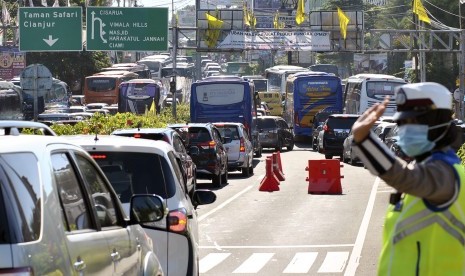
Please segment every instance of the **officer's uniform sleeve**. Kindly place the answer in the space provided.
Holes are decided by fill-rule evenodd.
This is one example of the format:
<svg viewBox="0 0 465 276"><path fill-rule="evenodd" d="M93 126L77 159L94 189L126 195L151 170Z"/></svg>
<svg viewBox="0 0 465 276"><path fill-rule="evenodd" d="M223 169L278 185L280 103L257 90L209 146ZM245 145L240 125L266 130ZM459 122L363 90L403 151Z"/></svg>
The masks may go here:
<svg viewBox="0 0 465 276"><path fill-rule="evenodd" d="M452 167L445 162L439 160L435 160L424 163L408 163L401 159L395 156L393 152L372 133L363 141L354 144L354 152L360 159L371 173L378 176L388 184L400 192L410 194L424 199L435 205L440 206L451 203L456 198L459 186L458 181Z"/></svg>

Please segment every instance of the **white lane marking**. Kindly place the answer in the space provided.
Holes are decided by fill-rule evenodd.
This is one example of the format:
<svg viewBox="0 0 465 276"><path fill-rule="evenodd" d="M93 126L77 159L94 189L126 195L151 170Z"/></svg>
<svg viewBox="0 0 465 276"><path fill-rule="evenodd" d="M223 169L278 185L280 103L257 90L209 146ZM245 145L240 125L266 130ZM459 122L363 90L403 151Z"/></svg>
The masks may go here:
<svg viewBox="0 0 465 276"><path fill-rule="evenodd" d="M256 273L261 270L272 257L273 257L274 253L254 253L235 270L234 269L233 273Z"/></svg>
<svg viewBox="0 0 465 276"><path fill-rule="evenodd" d="M201 216L198 217L197 220L199 222L206 218L210 215L223 208L228 204L244 193L251 189L253 186L254 185L250 185L232 197L225 201L221 204L210 211Z"/></svg>
<svg viewBox="0 0 465 276"><path fill-rule="evenodd" d="M349 252L347 251L345 252L328 252L321 266L318 271L318 273L338 273L343 272L349 256Z"/></svg>
<svg viewBox="0 0 465 276"><path fill-rule="evenodd" d="M210 253L199 261L199 272L201 273L205 273L223 261L227 258L228 258L231 253Z"/></svg>
<svg viewBox="0 0 465 276"><path fill-rule="evenodd" d="M205 249L254 249L258 249L289 248L324 248L329 247L327 248L334 247L352 247L355 245L353 244L333 244L325 245L327 244L323 245L284 245L276 246L278 245L266 246L217 246L219 245L211 246L198 246L198 248Z"/></svg>
<svg viewBox="0 0 465 276"><path fill-rule="evenodd" d="M357 236L354 247L351 254L344 276L350 276L355 275L358 266L360 261L361 253L365 239L374 206L374 204L378 187L381 179L377 176L373 185L364 215Z"/></svg>
<svg viewBox="0 0 465 276"><path fill-rule="evenodd" d="M309 270L313 264L316 259L318 252L297 252L294 257L288 265L284 270L283 273L308 273Z"/></svg>

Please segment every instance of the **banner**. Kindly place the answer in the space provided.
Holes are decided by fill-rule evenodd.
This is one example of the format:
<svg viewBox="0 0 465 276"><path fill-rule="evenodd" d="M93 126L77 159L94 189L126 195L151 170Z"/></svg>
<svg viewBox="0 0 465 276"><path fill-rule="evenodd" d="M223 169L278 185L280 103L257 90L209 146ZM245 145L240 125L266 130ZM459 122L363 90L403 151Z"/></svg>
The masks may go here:
<svg viewBox="0 0 465 276"><path fill-rule="evenodd" d="M10 80L20 75L21 72L25 69L26 65L25 56L25 52L19 52L17 47L13 48L7 47L0 47L0 78L4 80Z"/></svg>
<svg viewBox="0 0 465 276"><path fill-rule="evenodd" d="M218 43L217 49L232 49L255 50L273 50L296 51L331 51L330 36L330 32L310 31L245 31L231 30L227 36L222 42Z"/></svg>

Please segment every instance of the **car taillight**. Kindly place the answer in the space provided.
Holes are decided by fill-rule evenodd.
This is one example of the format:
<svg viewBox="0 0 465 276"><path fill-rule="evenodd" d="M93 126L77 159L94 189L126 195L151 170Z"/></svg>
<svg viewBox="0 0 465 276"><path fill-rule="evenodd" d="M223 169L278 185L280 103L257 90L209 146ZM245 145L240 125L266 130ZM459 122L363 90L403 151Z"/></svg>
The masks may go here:
<svg viewBox="0 0 465 276"><path fill-rule="evenodd" d="M179 210L174 210L169 212L168 217L168 226L170 231L177 232L182 233L180 232L185 232L187 228L187 224L188 220L185 209L177 209Z"/></svg>
<svg viewBox="0 0 465 276"><path fill-rule="evenodd" d="M214 149L216 145L216 142L214 141L208 141L210 142L200 143L199 142L198 147L201 147L203 149Z"/></svg>
<svg viewBox="0 0 465 276"><path fill-rule="evenodd" d="M34 274L32 271L32 269L28 267L25 267L21 268L4 269L0 269L0 275L3 276L33 276Z"/></svg>
<svg viewBox="0 0 465 276"><path fill-rule="evenodd" d="M245 143L244 138L241 138L240 141L240 152L245 152Z"/></svg>
<svg viewBox="0 0 465 276"><path fill-rule="evenodd" d="M133 137L136 138L141 138L141 137L140 133L136 133L136 135L135 133Z"/></svg>
<svg viewBox="0 0 465 276"><path fill-rule="evenodd" d="M332 129L326 125L325 124L323 128L324 132L325 132L329 134L333 133Z"/></svg>

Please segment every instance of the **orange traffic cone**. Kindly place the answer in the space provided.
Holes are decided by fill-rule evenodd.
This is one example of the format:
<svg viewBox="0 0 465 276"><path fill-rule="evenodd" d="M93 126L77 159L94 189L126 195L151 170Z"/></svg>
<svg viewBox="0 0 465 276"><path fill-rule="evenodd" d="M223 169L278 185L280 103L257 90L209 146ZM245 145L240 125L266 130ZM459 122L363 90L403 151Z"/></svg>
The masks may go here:
<svg viewBox="0 0 465 276"><path fill-rule="evenodd" d="M284 174L281 161L280 152L281 151L277 151L277 160L279 161L277 161L279 169L283 175L284 175Z"/></svg>
<svg viewBox="0 0 465 276"><path fill-rule="evenodd" d="M273 173L275 174L279 181L284 181L285 179L285 178L282 172L279 168L278 161L278 155L275 151L273 154L272 152L273 164Z"/></svg>
<svg viewBox="0 0 465 276"><path fill-rule="evenodd" d="M273 166L272 161L273 161L271 157L267 157L266 160L266 174L264 178L262 180L260 184L259 191L266 191L271 192L280 190L279 185L279 181L273 172Z"/></svg>

